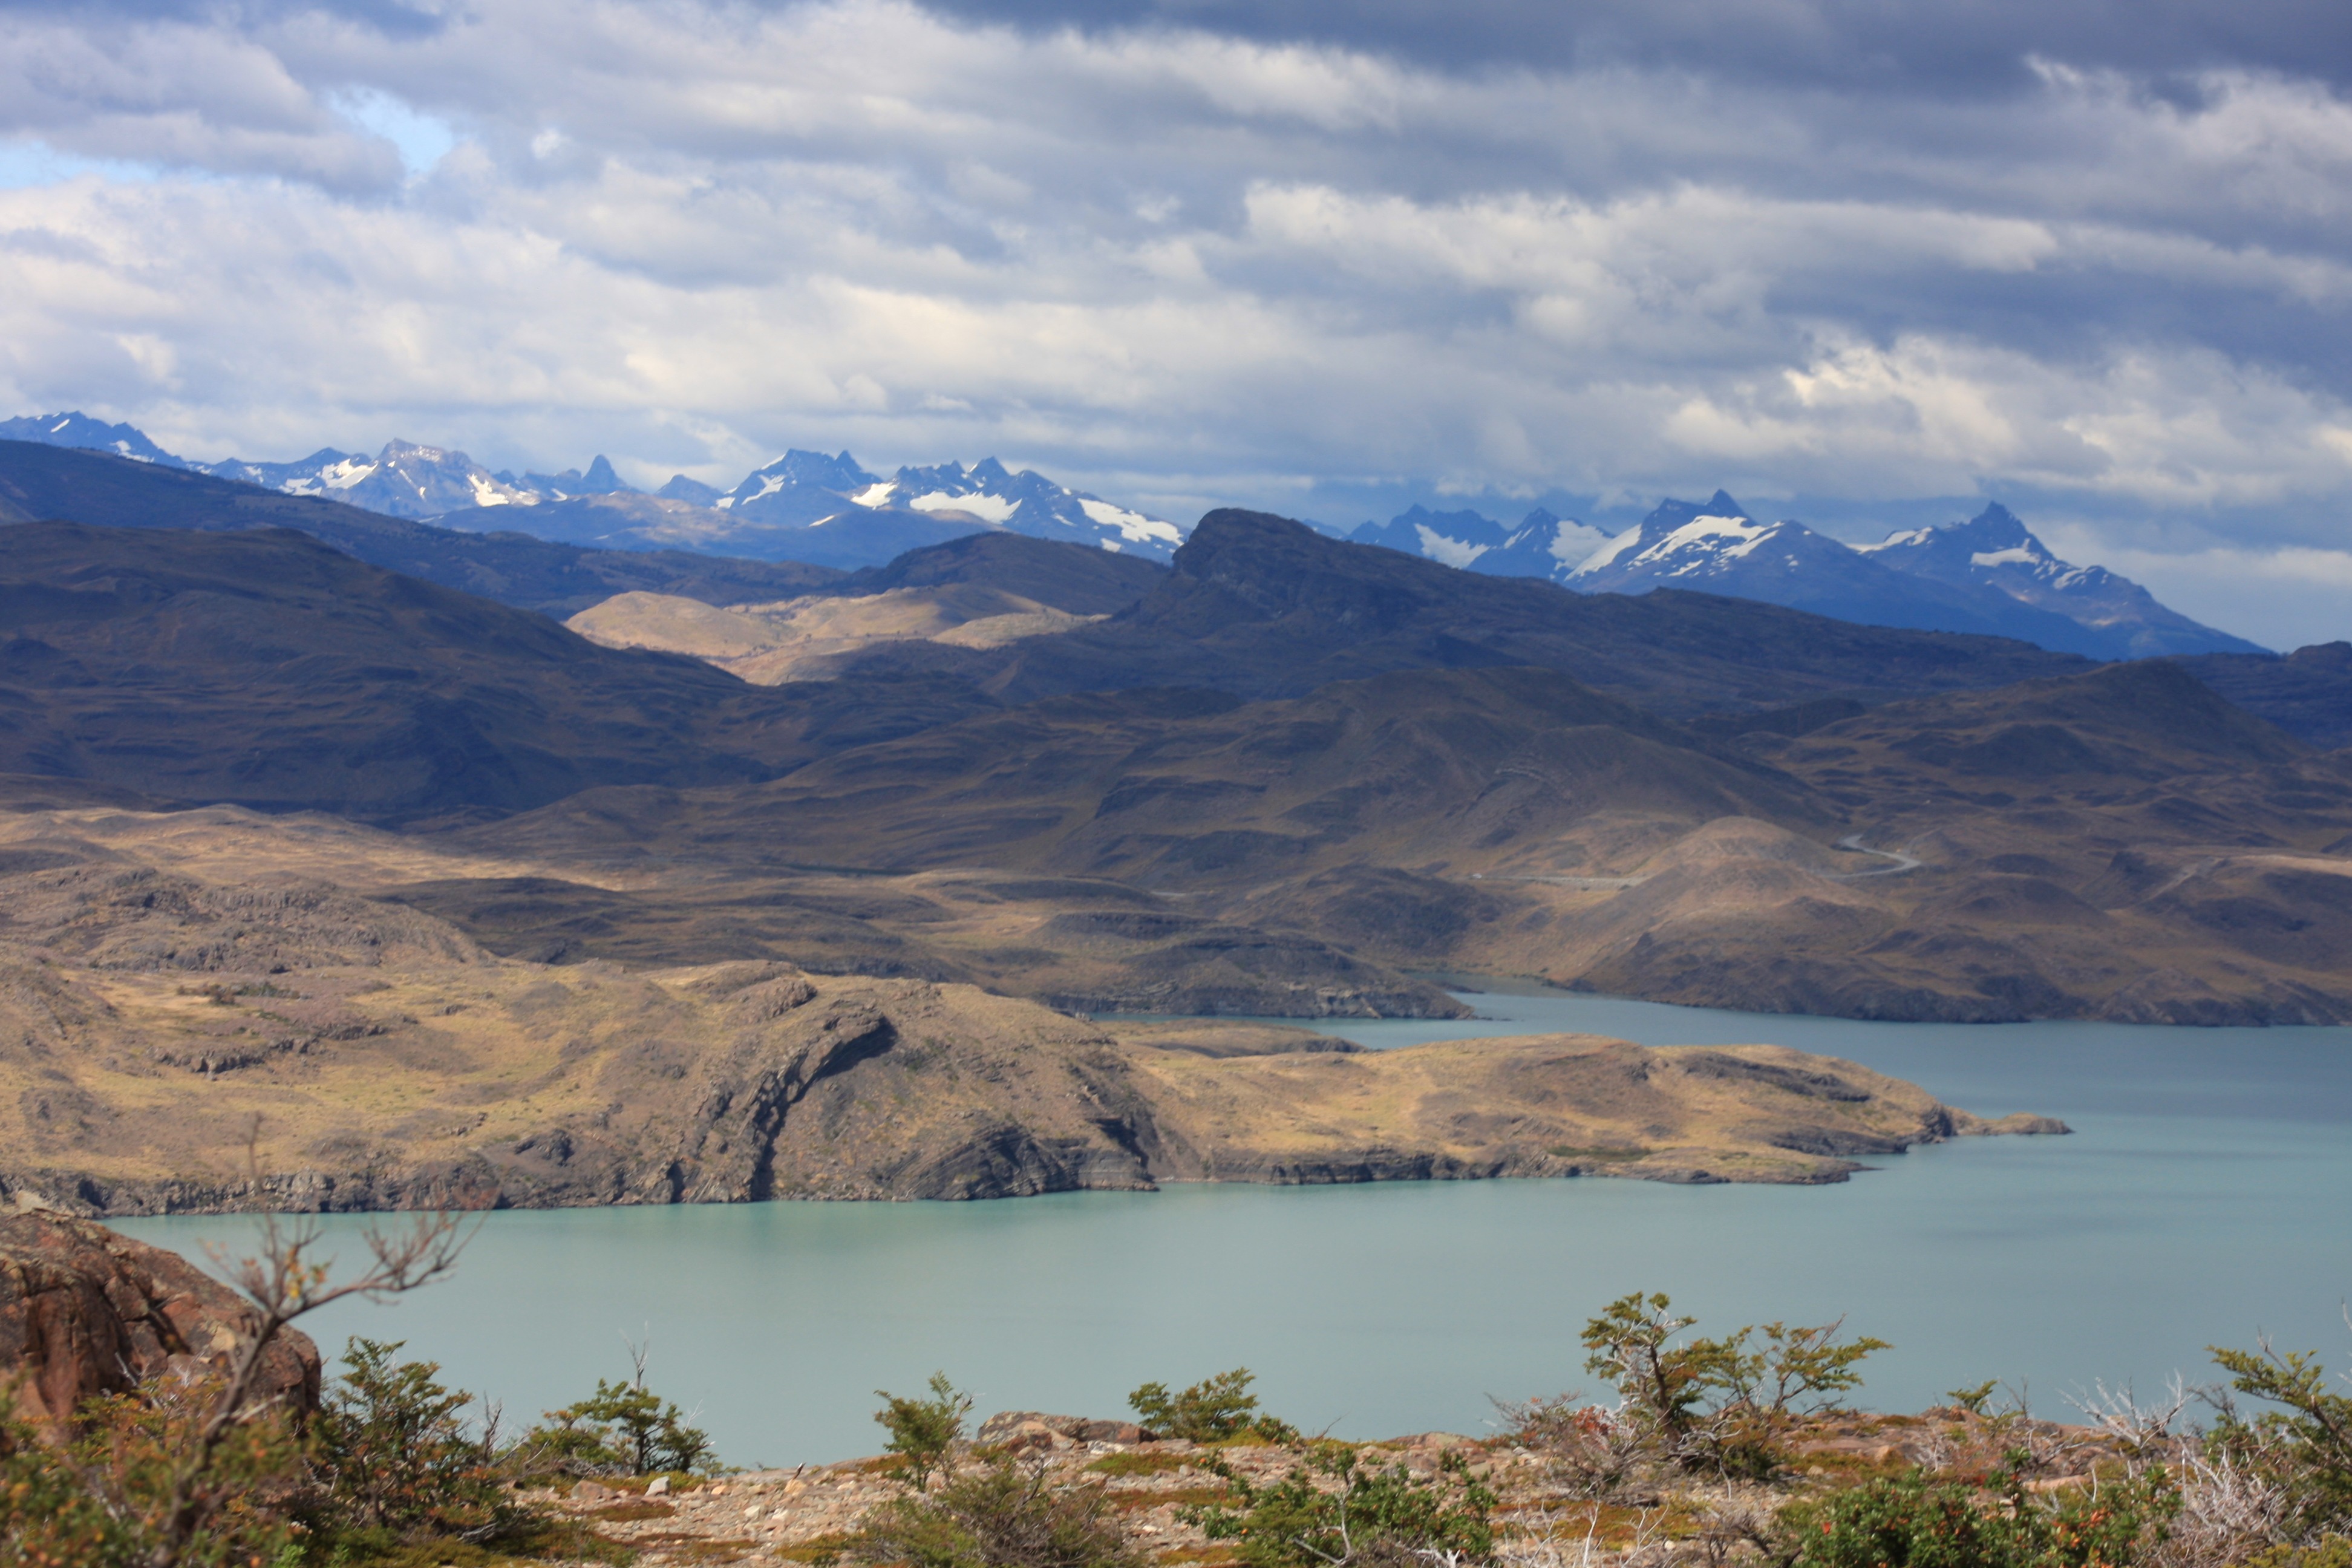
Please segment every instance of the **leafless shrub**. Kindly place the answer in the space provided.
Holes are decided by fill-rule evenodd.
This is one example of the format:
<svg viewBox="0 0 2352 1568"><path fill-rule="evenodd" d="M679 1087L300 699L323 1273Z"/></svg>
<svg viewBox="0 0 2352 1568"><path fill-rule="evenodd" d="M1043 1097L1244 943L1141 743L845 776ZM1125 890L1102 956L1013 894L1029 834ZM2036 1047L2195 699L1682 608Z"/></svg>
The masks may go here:
<svg viewBox="0 0 2352 1568"><path fill-rule="evenodd" d="M2102 1382L2095 1383L2091 1393L2070 1395L2068 1402L2085 1416L2088 1424L2115 1440L2126 1458L2160 1458L2172 1451L2181 1437L2173 1426L2197 1394L2177 1373L2170 1381L2164 1398L2150 1405L2139 1405L2130 1384L2113 1390Z"/></svg>
<svg viewBox="0 0 2352 1568"><path fill-rule="evenodd" d="M2179 1490L2180 1506L2168 1539L2150 1555L2150 1568L2230 1568L2267 1549L2286 1542L2291 1500L2284 1485L2229 1456L2210 1458L2185 1445L2170 1468Z"/></svg>
<svg viewBox="0 0 2352 1568"><path fill-rule="evenodd" d="M1601 1501L1621 1500L1637 1487L1661 1458L1649 1431L1628 1417L1625 1401L1608 1408L1578 1403L1580 1395L1571 1394L1516 1403L1494 1401L1507 1423L1504 1434L1511 1443L1540 1454L1545 1461L1547 1479L1566 1496Z"/></svg>
<svg viewBox="0 0 2352 1568"><path fill-rule="evenodd" d="M1662 1538L1665 1511L1662 1507L1635 1511L1631 1521L1631 1539L1614 1547L1601 1537L1602 1507L1594 1502L1580 1509L1536 1515L1521 1521L1534 1532L1497 1542L1494 1560L1495 1568L1664 1568L1676 1552L1675 1544Z"/></svg>

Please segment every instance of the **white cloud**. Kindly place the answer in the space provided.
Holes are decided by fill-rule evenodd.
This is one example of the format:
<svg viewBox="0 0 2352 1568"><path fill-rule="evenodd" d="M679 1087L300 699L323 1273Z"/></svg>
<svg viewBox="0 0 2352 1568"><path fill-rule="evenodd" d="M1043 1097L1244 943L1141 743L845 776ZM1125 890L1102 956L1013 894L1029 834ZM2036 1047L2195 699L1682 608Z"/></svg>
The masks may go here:
<svg viewBox="0 0 2352 1568"><path fill-rule="evenodd" d="M834 0L764 11L688 0L486 0L400 32L312 8L240 25L47 11L0 13L0 136L53 150L1 161L0 400L131 418L195 456L276 456L403 437L463 446L493 463L554 468L605 449L632 475L730 477L785 444L850 447L872 463L998 454L1155 507L1216 499L1282 505L1319 480L1398 475L1444 489L1625 494L1751 485L1763 493L1904 497L2012 484L2102 509L2113 547L2315 544L2352 491L2352 213L2337 199L2352 163L2352 110L2323 87L2242 70L2208 72L2190 108L2113 72L2053 65L2023 93L1886 102L1663 68L1501 65L1454 75L1330 44L1263 43L1186 29L1089 34L950 22L899 0Z"/></svg>

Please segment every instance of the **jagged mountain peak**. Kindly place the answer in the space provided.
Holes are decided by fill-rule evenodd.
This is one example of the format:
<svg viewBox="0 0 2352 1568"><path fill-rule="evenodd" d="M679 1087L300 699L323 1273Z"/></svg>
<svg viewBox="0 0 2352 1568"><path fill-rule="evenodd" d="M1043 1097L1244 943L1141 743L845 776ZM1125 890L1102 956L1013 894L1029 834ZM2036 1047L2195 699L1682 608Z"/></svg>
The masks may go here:
<svg viewBox="0 0 2352 1568"><path fill-rule="evenodd" d="M1703 588L1769 543L1779 549L1773 559L1786 568L1801 570L1808 563L1821 561L1825 548L1845 552L1846 547L1790 520L1759 524L1729 493L1718 489L1706 504L1665 498L1638 526L1612 539L1578 564L1569 575L1578 587L1592 591L1629 591L1636 584L1676 580L1679 585Z"/></svg>
<svg viewBox="0 0 2352 1568"><path fill-rule="evenodd" d="M846 449L829 457L820 452L793 448L750 474L732 490L713 503L722 508L738 507L797 488L821 489L841 498L877 482L877 477L864 468Z"/></svg>
<svg viewBox="0 0 2352 1568"><path fill-rule="evenodd" d="M1860 552L1893 570L1948 585L1994 588L2022 603L2058 613L2105 634L2115 647L2108 657L2147 658L2170 655L2263 651L2256 645L2206 626L2158 603L2144 587L2099 565L2077 566L2057 556L2009 508L1995 500L1966 521L1892 532L1880 543L1858 547Z"/></svg>
<svg viewBox="0 0 2352 1568"><path fill-rule="evenodd" d="M177 468L191 467L184 460L157 447L143 432L126 423L110 424L78 411L21 416L0 422L0 438L75 448L104 451L136 461Z"/></svg>
<svg viewBox="0 0 2352 1568"><path fill-rule="evenodd" d="M967 467L954 460L930 467L903 466L890 480L877 483L851 498L862 506L892 508L946 517L961 516L983 525L1035 536L1087 544L1165 563L1185 537L1178 525L1066 487L1030 469L1010 470L993 456Z"/></svg>

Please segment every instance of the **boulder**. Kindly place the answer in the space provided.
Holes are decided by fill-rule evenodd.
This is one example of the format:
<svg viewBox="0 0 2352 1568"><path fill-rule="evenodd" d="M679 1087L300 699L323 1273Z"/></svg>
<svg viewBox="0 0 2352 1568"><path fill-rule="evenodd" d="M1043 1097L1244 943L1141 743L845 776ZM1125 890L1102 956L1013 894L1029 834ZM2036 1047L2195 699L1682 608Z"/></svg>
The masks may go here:
<svg viewBox="0 0 2352 1568"><path fill-rule="evenodd" d="M1100 1420L1029 1411L1011 1411L992 1415L977 1429L976 1439L983 1445L1018 1448L1056 1447L1051 1439L1059 1438L1067 1443L1108 1442L1129 1445L1154 1441L1154 1434L1135 1423Z"/></svg>
<svg viewBox="0 0 2352 1568"><path fill-rule="evenodd" d="M17 1414L55 1440L63 1437L80 1402L99 1394L125 1392L161 1375L196 1377L225 1371L253 1318L242 1296L172 1252L129 1238L93 1222L47 1211L0 1214L0 1379L16 1379ZM319 1406L321 1373L319 1351L308 1335L288 1329L265 1353L256 1394L306 1416Z"/></svg>

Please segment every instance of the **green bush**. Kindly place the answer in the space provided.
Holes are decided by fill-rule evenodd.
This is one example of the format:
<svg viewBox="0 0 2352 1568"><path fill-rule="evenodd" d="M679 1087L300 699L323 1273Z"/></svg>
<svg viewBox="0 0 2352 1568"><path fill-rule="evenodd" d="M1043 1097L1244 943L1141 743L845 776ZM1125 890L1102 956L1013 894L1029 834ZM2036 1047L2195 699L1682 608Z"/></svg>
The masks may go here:
<svg viewBox="0 0 2352 1568"><path fill-rule="evenodd" d="M1437 1482L1420 1481L1401 1463L1383 1470L1359 1468L1356 1451L1339 1443L1321 1443L1311 1457L1312 1467L1341 1483L1336 1490L1324 1490L1302 1466L1274 1485L1256 1489L1221 1462L1211 1461L1236 1496L1238 1507L1192 1506L1180 1511L1213 1540L1233 1540L1248 1568L1341 1568L1345 1565L1426 1561L1418 1554L1437 1552L1484 1559L1495 1545L1490 1516L1497 1500L1470 1471L1458 1454L1444 1456Z"/></svg>
<svg viewBox="0 0 2352 1568"><path fill-rule="evenodd" d="M1790 1509L1781 1522L1792 1543L1791 1568L2131 1568L2160 1543L2179 1500L2160 1468L2139 1478L2071 1493L2054 1504L2031 1495L2004 1475L2005 1489L1990 1492L1960 1484L1935 1482L1919 1470L1839 1492L1820 1502Z"/></svg>
<svg viewBox="0 0 2352 1568"><path fill-rule="evenodd" d="M143 1568L160 1549L184 1568L215 1568L282 1559L295 1539L282 1506L303 1484L302 1447L281 1412L271 1411L226 1430L188 1495L201 1512L199 1524L174 1548L168 1527L175 1478L185 1473L195 1437L220 1392L217 1377L201 1377L184 1384L160 1377L131 1394L96 1395L77 1406L73 1435L61 1446L51 1446L29 1423L0 1417L0 1564L7 1568ZM14 1406L13 1389L0 1383L0 1411Z"/></svg>
<svg viewBox="0 0 2352 1568"><path fill-rule="evenodd" d="M1259 1411L1257 1398L1247 1392L1255 1374L1245 1367L1221 1373L1171 1395L1164 1383L1147 1383L1130 1394L1129 1404L1144 1426L1160 1436L1201 1442L1223 1441L1248 1434L1271 1442L1296 1442L1299 1435L1294 1426Z"/></svg>
<svg viewBox="0 0 2352 1568"><path fill-rule="evenodd" d="M962 1437L964 1418L973 1405L971 1398L956 1390L942 1371L929 1379L929 1400L892 1394L883 1389L875 1391L887 1404L873 1418L890 1434L885 1451L899 1457L900 1469L919 1491L928 1485L929 1476L945 1468L953 1444Z"/></svg>
<svg viewBox="0 0 2352 1568"><path fill-rule="evenodd" d="M512 1521L510 1492L498 1475L491 1442L470 1435L461 1416L475 1396L437 1383L438 1363L394 1361L404 1343L353 1338L345 1351L343 1373L328 1388L313 1428L313 1471L323 1495L319 1510L334 1529L381 1531L398 1536L423 1530L437 1534L488 1535Z"/></svg>
<svg viewBox="0 0 2352 1568"><path fill-rule="evenodd" d="M1145 1568L1149 1559L1129 1537L1106 1490L1098 1484L1050 1486L1042 1467L1025 1469L1004 1458L948 1480L935 1495L904 1497L874 1511L849 1549L852 1555L868 1563L909 1564L911 1568Z"/></svg>
<svg viewBox="0 0 2352 1568"><path fill-rule="evenodd" d="M715 1448L706 1431L687 1425L685 1412L644 1386L641 1373L638 1379L625 1384L599 1379L594 1394L574 1405L544 1414L555 1426L533 1429L517 1447L522 1468L557 1468L568 1473L646 1475L667 1472L701 1472L710 1469Z"/></svg>
<svg viewBox="0 0 2352 1568"><path fill-rule="evenodd" d="M1862 1381L1858 1363L1888 1344L1872 1337L1839 1342L1840 1323L1798 1328L1777 1322L1742 1328L1726 1338L1675 1342L1697 1320L1673 1314L1667 1295L1635 1292L1612 1303L1581 1331L1588 1370L1610 1384L1624 1401L1620 1416L1652 1456L1685 1469L1754 1479L1769 1477L1781 1464L1780 1439L1797 1418L1835 1408Z"/></svg>

